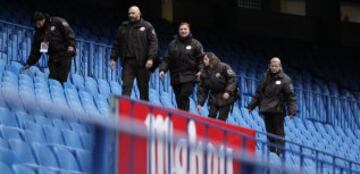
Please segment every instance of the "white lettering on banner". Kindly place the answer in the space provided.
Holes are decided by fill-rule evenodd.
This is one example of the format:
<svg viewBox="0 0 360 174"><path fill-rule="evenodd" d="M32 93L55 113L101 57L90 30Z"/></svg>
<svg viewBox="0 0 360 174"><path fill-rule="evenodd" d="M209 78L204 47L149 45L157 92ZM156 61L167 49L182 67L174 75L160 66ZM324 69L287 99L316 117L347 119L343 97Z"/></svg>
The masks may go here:
<svg viewBox="0 0 360 174"><path fill-rule="evenodd" d="M233 174L233 161L229 155L225 161L225 154L232 154L232 148L226 148L227 153L225 153L225 149L224 144L216 148L209 142L207 145L207 158L205 159L205 152L203 150L204 146L204 142L198 141L197 136L196 126L195 122L191 120L188 124L188 137L178 140L175 146L172 140L173 132L173 124L169 117L164 118L160 115L154 116L149 114L145 120L145 124L151 136L155 136L148 140L147 150L148 154L148 173L155 174L203 174L205 169L205 160L207 163L207 174L225 174L225 166L226 168L226 174ZM188 154L188 143L190 143L191 147Z"/></svg>

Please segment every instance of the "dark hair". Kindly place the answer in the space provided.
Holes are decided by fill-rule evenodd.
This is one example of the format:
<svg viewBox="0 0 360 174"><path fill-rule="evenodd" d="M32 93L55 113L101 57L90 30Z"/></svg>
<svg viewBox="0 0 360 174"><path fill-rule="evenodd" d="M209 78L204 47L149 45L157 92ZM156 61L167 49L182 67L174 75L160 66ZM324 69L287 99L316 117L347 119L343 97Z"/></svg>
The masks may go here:
<svg viewBox="0 0 360 174"><path fill-rule="evenodd" d="M36 22L47 18L46 17L47 15L45 13L37 11L37 12L34 13L33 20L34 21Z"/></svg>
<svg viewBox="0 0 360 174"><path fill-rule="evenodd" d="M210 67L214 67L220 63L220 59L214 54L216 53L210 52L205 52L205 54L209 59L209 63Z"/></svg>
<svg viewBox="0 0 360 174"><path fill-rule="evenodd" d="M184 25L188 27L190 30L190 24L187 22L181 22L179 26L179 28Z"/></svg>

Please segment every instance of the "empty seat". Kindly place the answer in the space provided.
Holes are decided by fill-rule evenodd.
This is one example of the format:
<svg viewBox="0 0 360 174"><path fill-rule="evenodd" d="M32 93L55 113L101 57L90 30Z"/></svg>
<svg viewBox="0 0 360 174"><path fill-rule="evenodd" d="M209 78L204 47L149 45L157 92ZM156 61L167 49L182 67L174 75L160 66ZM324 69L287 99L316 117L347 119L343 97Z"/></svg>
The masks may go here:
<svg viewBox="0 0 360 174"><path fill-rule="evenodd" d="M32 168L22 165L13 165L12 167L15 174L36 174L36 173Z"/></svg>
<svg viewBox="0 0 360 174"><path fill-rule="evenodd" d="M89 150L93 149L95 143L94 136L90 134L82 134L80 135L82 143L85 149L89 149Z"/></svg>
<svg viewBox="0 0 360 174"><path fill-rule="evenodd" d="M98 87L100 94L107 96L109 96L111 92L110 87L108 82L102 79L99 79L98 82Z"/></svg>
<svg viewBox="0 0 360 174"><path fill-rule="evenodd" d="M46 142L45 138L41 129L40 128L40 132L32 131L24 131L24 133L25 141L29 143L44 143Z"/></svg>
<svg viewBox="0 0 360 174"><path fill-rule="evenodd" d="M83 124L82 124L75 122L71 122L69 123L72 130L81 134L86 134L88 132L87 127Z"/></svg>
<svg viewBox="0 0 360 174"><path fill-rule="evenodd" d="M74 85L79 89L84 89L84 78L81 76L77 74L72 74L71 77L71 79Z"/></svg>
<svg viewBox="0 0 360 174"><path fill-rule="evenodd" d="M23 140L22 134L22 130L18 129L19 128L7 127L3 126L2 128L1 126L1 130L2 136L3 138L8 140L12 139L16 139Z"/></svg>
<svg viewBox="0 0 360 174"><path fill-rule="evenodd" d="M15 159L15 154L11 151L7 149L4 149L0 148L0 162L2 162L8 165L12 165L14 163L18 163L18 161L16 157ZM1 172L3 171L1 170L0 170Z"/></svg>
<svg viewBox="0 0 360 174"><path fill-rule="evenodd" d="M52 127L44 126L43 129L45 136L46 139L49 144L57 144L64 145L64 142L62 134L60 130L60 129Z"/></svg>
<svg viewBox="0 0 360 174"><path fill-rule="evenodd" d="M26 112L21 111L17 111L15 114L17 119L18 124L20 128L24 128L26 122L30 122L32 123L34 122L34 118L26 113Z"/></svg>
<svg viewBox="0 0 360 174"><path fill-rule="evenodd" d="M98 94L98 88L97 83L94 79L90 77L86 77L85 80L85 89L94 96Z"/></svg>
<svg viewBox="0 0 360 174"><path fill-rule="evenodd" d="M91 153L88 151L83 151L80 150L76 151L76 156L78 160L80 167L83 172L88 172L88 174L91 170L92 166L92 161L93 157L92 153Z"/></svg>
<svg viewBox="0 0 360 174"><path fill-rule="evenodd" d="M70 129L70 127L68 121L65 121L59 118L52 118L53 124L54 124L56 128L63 129Z"/></svg>
<svg viewBox="0 0 360 174"><path fill-rule="evenodd" d="M52 121L51 119L43 115L37 114L35 115L33 115L33 116L35 120L38 125L49 126L53 126Z"/></svg>
<svg viewBox="0 0 360 174"><path fill-rule="evenodd" d="M43 166L50 167L58 168L58 164L54 154L50 148L45 145L35 143L31 145L34 151L34 153L38 163L39 164Z"/></svg>
<svg viewBox="0 0 360 174"><path fill-rule="evenodd" d="M114 81L111 81L110 84L111 92L112 94L117 96L121 96L122 89L119 83Z"/></svg>
<svg viewBox="0 0 360 174"><path fill-rule="evenodd" d="M75 171L80 171L80 169L78 164L72 152L71 153L68 149L60 147L54 147L54 151L56 155L59 162L61 168L66 170Z"/></svg>
<svg viewBox="0 0 360 174"><path fill-rule="evenodd" d="M10 165L8 165L5 163L0 161L0 169L1 173L8 174L12 174L13 173L9 166Z"/></svg>
<svg viewBox="0 0 360 174"><path fill-rule="evenodd" d="M36 164L35 158L34 157L32 153L31 147L26 143L22 141L18 140L10 140L9 143L17 159L19 159L20 162L25 163Z"/></svg>
<svg viewBox="0 0 360 174"><path fill-rule="evenodd" d="M2 107L0 107L0 123L1 123L8 126L14 127L18 127L17 120L16 121L16 116L11 112L7 109Z"/></svg>
<svg viewBox="0 0 360 174"><path fill-rule="evenodd" d="M29 122L25 121L24 124L24 128L25 130L32 131L39 134L42 134L43 130L42 132L42 128L41 124L38 124L33 122Z"/></svg>
<svg viewBox="0 0 360 174"><path fill-rule="evenodd" d="M9 146L7 141L1 138L0 139L0 148L7 149L9 149Z"/></svg>
<svg viewBox="0 0 360 174"><path fill-rule="evenodd" d="M67 130L63 130L63 133L66 145L67 145L74 148L83 148L83 147L79 134L73 131Z"/></svg>
<svg viewBox="0 0 360 174"><path fill-rule="evenodd" d="M52 170L48 168L39 168L38 173L39 174L57 174L59 173L55 170ZM62 172L62 174L65 174L63 173L67 174L67 172Z"/></svg>

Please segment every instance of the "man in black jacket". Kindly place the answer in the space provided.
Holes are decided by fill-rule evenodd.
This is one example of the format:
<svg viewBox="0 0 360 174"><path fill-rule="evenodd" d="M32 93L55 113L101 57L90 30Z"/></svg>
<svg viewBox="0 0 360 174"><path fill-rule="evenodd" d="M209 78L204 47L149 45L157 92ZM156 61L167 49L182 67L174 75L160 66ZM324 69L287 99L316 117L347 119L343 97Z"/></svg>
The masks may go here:
<svg viewBox="0 0 360 174"><path fill-rule="evenodd" d="M229 65L224 63L219 60L215 54L211 52L207 52L204 57L203 61L205 66L201 72L200 79L200 83L198 89L198 107L197 105L198 112L200 112L205 101L209 94L209 107L210 105L209 116L211 118L218 118L219 120L226 121L231 107L237 98L237 81L235 73Z"/></svg>
<svg viewBox="0 0 360 174"><path fill-rule="evenodd" d="M35 32L32 44L32 48L31 53L25 65L24 64L24 69L28 69L31 66L37 63L41 56L41 54L45 53L49 55L48 66L50 71L49 78L58 80L59 82L63 83L67 81L69 70L70 72L72 58L75 54L75 35L72 29L66 20L62 18L58 17L48 17L50 16L41 12L35 12L33 19L36 23Z"/></svg>
<svg viewBox="0 0 360 174"><path fill-rule="evenodd" d="M160 74L160 78L162 79L167 71L170 70L171 76L171 82L176 98L178 108L189 112L189 96L193 93L194 85L198 78L201 67L201 61L204 55L203 50L202 44L197 40L192 37L190 30L190 25L185 22L180 24L177 36L170 43L167 51L164 57L164 60L160 66L159 70Z"/></svg>
<svg viewBox="0 0 360 174"><path fill-rule="evenodd" d="M154 29L152 25L148 22L141 18L141 14L140 9L136 6L130 7L128 12L129 20L124 22L119 26L110 59L110 64L113 69L115 68L117 58L120 56L120 59L122 67L122 95L131 96L131 91L133 86L133 82L136 77L141 99L148 101L149 93L149 82L151 70L153 68L154 62L157 57L158 45L158 40Z"/></svg>
<svg viewBox="0 0 360 174"><path fill-rule="evenodd" d="M284 130L284 118L287 114L291 116L296 116L296 99L294 89L291 78L283 72L280 58L275 57L271 59L269 66L269 70L264 74L256 91L256 92L248 106L249 114L257 106L259 106L259 113L264 116L265 123L267 132L273 134L280 136L284 138L285 135ZM269 147L270 151L279 154L283 153L284 144L283 140L278 139L268 136L268 143L270 143Z"/></svg>

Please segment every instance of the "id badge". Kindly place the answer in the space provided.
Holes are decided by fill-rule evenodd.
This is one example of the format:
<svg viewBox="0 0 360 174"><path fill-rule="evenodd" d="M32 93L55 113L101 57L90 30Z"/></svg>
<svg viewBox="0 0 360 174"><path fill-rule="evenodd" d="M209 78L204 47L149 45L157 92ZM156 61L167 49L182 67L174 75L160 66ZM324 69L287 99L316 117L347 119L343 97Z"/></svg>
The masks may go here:
<svg viewBox="0 0 360 174"><path fill-rule="evenodd" d="M43 53L47 53L48 51L49 46L49 42L41 42L40 48L40 52Z"/></svg>

